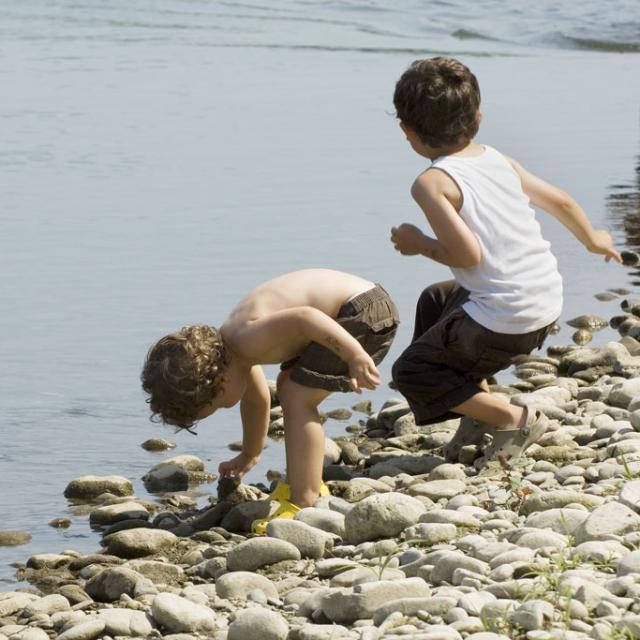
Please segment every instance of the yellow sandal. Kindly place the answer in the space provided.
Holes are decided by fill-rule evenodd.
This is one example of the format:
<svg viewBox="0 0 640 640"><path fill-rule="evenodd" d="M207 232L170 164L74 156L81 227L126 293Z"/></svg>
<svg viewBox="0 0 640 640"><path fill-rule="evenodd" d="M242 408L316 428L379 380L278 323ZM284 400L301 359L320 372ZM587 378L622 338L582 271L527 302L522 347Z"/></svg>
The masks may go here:
<svg viewBox="0 0 640 640"><path fill-rule="evenodd" d="M267 518L256 520L252 523L252 533L259 535L263 535L265 534L268 523L275 519L294 519L295 515L302 509L285 499L279 499L280 505L273 515Z"/></svg>

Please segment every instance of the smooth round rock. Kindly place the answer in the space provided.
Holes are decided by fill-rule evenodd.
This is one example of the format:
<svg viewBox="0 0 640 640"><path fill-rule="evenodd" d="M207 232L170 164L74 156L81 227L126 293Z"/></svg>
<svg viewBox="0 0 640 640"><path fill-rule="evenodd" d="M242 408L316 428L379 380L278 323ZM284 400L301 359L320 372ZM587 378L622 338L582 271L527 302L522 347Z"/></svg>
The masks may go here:
<svg viewBox="0 0 640 640"><path fill-rule="evenodd" d="M57 640L93 640L101 635L105 630L106 626L104 621L100 620L90 620L73 626L57 636Z"/></svg>
<svg viewBox="0 0 640 640"><path fill-rule="evenodd" d="M345 534L348 542L355 544L380 538L388 538L396 536L409 526L416 523L420 517L426 510L424 504L419 500L410 496L394 492L372 495L355 504L345 517Z"/></svg>
<svg viewBox="0 0 640 640"><path fill-rule="evenodd" d="M216 592L219 597L230 600L236 599L245 600L248 593L256 589L260 589L270 598L278 598L279 594L274 584L269 579L262 575L249 572L236 571L220 576L216 581Z"/></svg>
<svg viewBox="0 0 640 640"><path fill-rule="evenodd" d="M285 560L301 560L301 553L294 545L287 541L275 538L252 538L241 543L232 549L227 555L227 570L232 571L254 571L259 568Z"/></svg>
<svg viewBox="0 0 640 640"><path fill-rule="evenodd" d="M0 546L16 546L26 544L30 542L32 538L30 533L24 531L10 530L3 531L0 531Z"/></svg>
<svg viewBox="0 0 640 640"><path fill-rule="evenodd" d="M64 497L74 499L90 500L104 493L110 493L119 496L129 496L133 494L133 488L131 483L127 478L115 475L109 476L102 476L86 475L75 479L70 482L64 490Z"/></svg>
<svg viewBox="0 0 640 640"><path fill-rule="evenodd" d="M301 521L276 518L267 524L266 534L270 537L283 540L291 544L299 550L301 557L316 559L322 558L327 550L333 547L333 537L321 530L310 526Z"/></svg>
<svg viewBox="0 0 640 640"><path fill-rule="evenodd" d="M176 633L184 632L189 633L204 633L216 631L216 616L213 610L206 606L198 604L175 594L165 592L157 595L153 600L151 607L151 612L154 619L171 632Z"/></svg>
<svg viewBox="0 0 640 640"><path fill-rule="evenodd" d="M281 615L273 611L259 607L252 607L237 614L235 619L229 626L228 631L227 640L286 640L289 631L287 622Z"/></svg>
<svg viewBox="0 0 640 640"><path fill-rule="evenodd" d="M141 557L154 554L174 545L178 541L178 537L174 534L168 531L158 529L140 528L135 528L115 533L110 535L106 538L108 553L123 558L132 558Z"/></svg>

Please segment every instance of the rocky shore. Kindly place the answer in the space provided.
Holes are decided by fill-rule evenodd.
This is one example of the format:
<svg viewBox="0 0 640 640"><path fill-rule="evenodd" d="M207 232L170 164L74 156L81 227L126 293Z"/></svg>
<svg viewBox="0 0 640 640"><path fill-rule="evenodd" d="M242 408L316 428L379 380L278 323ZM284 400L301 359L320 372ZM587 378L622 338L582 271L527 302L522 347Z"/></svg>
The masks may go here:
<svg viewBox="0 0 640 640"><path fill-rule="evenodd" d="M87 556L70 550L33 556L17 570L17 578L32 587L0 593L0 640L83 640L118 638L253 640L497 640L506 638L611 640L640 638L640 300L629 299L623 290L612 290L596 297L621 300L621 313L607 322L593 315L573 319L575 345L549 346L546 354L523 357L516 362L517 383L492 387L515 403L534 405L551 419L551 429L517 461L474 468L479 446L464 446L456 460L445 460L442 450L457 429L457 419L420 428L402 398L390 399L375 413L364 403L357 405L346 436L326 440L325 479L332 493L290 520L273 520L263 538L248 534L252 520L267 516L277 505L268 500L268 487L219 482L217 495L204 510L184 490L212 478L199 458L177 455L152 468L144 478L146 488L157 496L155 503L135 498L130 481L120 476L87 476L70 481L64 496L86 509L91 526L102 532L102 549ZM592 332L608 325L618 330L621 338L596 349L587 347ZM272 433L282 429L281 411L273 394ZM0 532L4 544L19 544L25 533ZM143 444L150 449L170 448L171 443L159 440ZM344 409L328 416L348 420L353 412Z"/></svg>

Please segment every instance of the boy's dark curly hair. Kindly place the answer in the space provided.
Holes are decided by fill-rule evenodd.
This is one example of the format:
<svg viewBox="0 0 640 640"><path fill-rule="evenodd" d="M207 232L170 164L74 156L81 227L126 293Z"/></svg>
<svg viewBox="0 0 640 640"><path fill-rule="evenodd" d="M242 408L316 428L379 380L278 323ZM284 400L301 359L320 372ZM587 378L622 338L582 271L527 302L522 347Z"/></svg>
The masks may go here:
<svg viewBox="0 0 640 640"><path fill-rule="evenodd" d="M202 409L212 402L219 391L219 380L222 370L229 364L220 332L215 328L205 325L192 325L184 327L179 331L161 338L150 348L145 360L141 375L142 387L149 396L147 400L152 412L151 420L165 423L187 429L192 427Z"/></svg>
<svg viewBox="0 0 640 640"><path fill-rule="evenodd" d="M477 134L479 126L480 89L476 77L467 67L455 59L446 57L435 58L415 61L403 74L397 83L394 94L394 103L399 120L415 131L422 142L433 148L451 146L465 140L469 141Z"/></svg>

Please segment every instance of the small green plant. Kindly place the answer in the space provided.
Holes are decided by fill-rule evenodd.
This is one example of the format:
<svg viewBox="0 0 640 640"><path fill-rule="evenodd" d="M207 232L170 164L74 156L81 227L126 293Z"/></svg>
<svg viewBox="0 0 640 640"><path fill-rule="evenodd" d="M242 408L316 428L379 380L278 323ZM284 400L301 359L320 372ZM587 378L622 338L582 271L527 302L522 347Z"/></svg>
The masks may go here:
<svg viewBox="0 0 640 640"><path fill-rule="evenodd" d="M640 473L634 473L631 469L627 460L625 456L621 455L618 460L622 465L624 470L623 475L628 480L632 480L640 478Z"/></svg>
<svg viewBox="0 0 640 640"><path fill-rule="evenodd" d="M503 474L500 479L505 485L507 493L507 498L503 506L519 511L527 497L531 492L530 487L524 485L524 468L526 461L524 458L506 459L502 456L497 457Z"/></svg>

